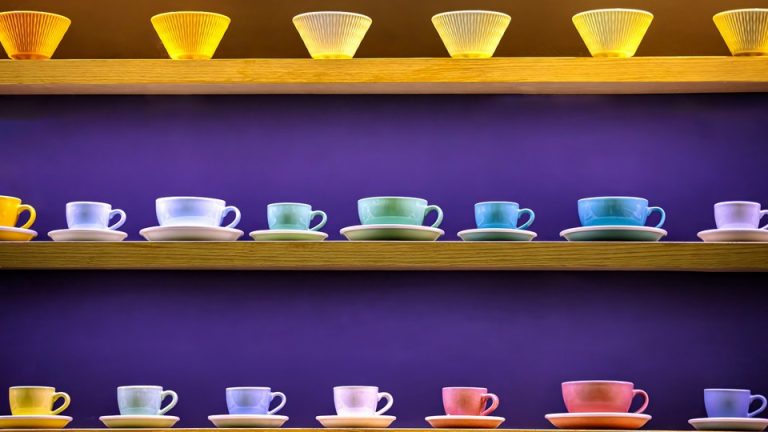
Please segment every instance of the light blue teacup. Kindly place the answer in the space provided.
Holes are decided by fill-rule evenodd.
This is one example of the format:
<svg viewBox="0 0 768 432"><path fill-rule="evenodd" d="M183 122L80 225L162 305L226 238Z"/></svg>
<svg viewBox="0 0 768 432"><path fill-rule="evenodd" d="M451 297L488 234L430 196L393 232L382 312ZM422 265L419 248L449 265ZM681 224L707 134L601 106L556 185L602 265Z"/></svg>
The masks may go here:
<svg viewBox="0 0 768 432"><path fill-rule="evenodd" d="M654 212L660 213L660 219L655 228L661 228L665 221L665 213L663 209L659 207L649 207L647 199L632 197L593 197L578 200L578 213L582 226L605 226L609 225L640 226L644 226L649 215Z"/></svg>
<svg viewBox="0 0 768 432"><path fill-rule="evenodd" d="M252 414L263 415L267 414L271 415L276 413L285 406L287 399L284 393L280 392L272 392L270 387L231 387L226 389L226 399L229 414L235 415L242 414ZM271 410L268 408L275 397L281 398L281 402L276 407Z"/></svg>
<svg viewBox="0 0 768 432"><path fill-rule="evenodd" d="M159 224L162 226L178 226L182 225L201 226L221 226L224 217L230 212L234 213L234 220L225 228L233 228L239 223L241 216L239 209L233 206L226 206L225 201L219 199L199 197L165 197L156 199L156 212Z"/></svg>
<svg viewBox="0 0 768 432"><path fill-rule="evenodd" d="M358 200L358 212L360 220L363 225L386 224L422 225L425 217L429 212L434 211L438 214L436 220L431 226L438 227L441 223L443 219L443 213L440 207L433 205L428 205L427 201L419 198L386 196L388 197L371 197Z"/></svg>
<svg viewBox="0 0 768 432"><path fill-rule="evenodd" d="M311 205L300 203L272 203L267 206L268 225L271 230L305 230L318 231L327 223L327 216L325 212L318 210L313 211ZM311 221L315 216L320 216L322 221L310 228Z"/></svg>
<svg viewBox="0 0 768 432"><path fill-rule="evenodd" d="M177 404L178 400L177 394L170 390L165 390L160 386L149 386L141 385L139 386L122 386L117 388L117 395L120 415L164 415ZM162 400L169 396L172 398L170 403L161 408Z"/></svg>
<svg viewBox="0 0 768 432"><path fill-rule="evenodd" d="M481 229L485 228L526 229L532 224L535 218L535 213L529 209L520 209L519 204L515 202L495 201L481 202L475 204L475 219L477 227ZM521 226L517 226L519 216L523 214L528 214L528 220Z"/></svg>
<svg viewBox="0 0 768 432"><path fill-rule="evenodd" d="M69 229L86 229L115 230L121 227L126 221L126 213L120 209L113 209L109 203L82 201L70 202L66 204L66 216L67 224ZM119 220L109 227L109 222L113 217L120 215Z"/></svg>
<svg viewBox="0 0 768 432"><path fill-rule="evenodd" d="M723 417L744 418L753 417L765 410L768 402L764 396L760 395L752 395L750 390L738 389L704 389L705 408L709 417ZM755 401L760 401L762 405L753 411L749 411L750 405Z"/></svg>

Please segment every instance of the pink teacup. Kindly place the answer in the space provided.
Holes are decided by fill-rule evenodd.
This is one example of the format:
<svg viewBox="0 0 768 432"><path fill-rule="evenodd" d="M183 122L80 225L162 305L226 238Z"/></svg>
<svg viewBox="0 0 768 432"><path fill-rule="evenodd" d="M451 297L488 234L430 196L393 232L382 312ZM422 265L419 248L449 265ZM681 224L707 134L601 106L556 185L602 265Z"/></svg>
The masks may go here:
<svg viewBox="0 0 768 432"><path fill-rule="evenodd" d="M639 394L643 396L645 403L634 413L641 413L645 411L649 403L649 396L644 390L634 389L634 384L630 382L616 381L572 381L562 383L562 393L567 410L572 413L595 412L621 412L625 413L629 411L634 396Z"/></svg>
<svg viewBox="0 0 768 432"><path fill-rule="evenodd" d="M494 411L499 405L499 398L494 394L488 392L487 388L467 387L444 387L442 390L443 403L445 411L447 415L460 415L483 416L487 415ZM492 402L490 406L486 408L487 400Z"/></svg>

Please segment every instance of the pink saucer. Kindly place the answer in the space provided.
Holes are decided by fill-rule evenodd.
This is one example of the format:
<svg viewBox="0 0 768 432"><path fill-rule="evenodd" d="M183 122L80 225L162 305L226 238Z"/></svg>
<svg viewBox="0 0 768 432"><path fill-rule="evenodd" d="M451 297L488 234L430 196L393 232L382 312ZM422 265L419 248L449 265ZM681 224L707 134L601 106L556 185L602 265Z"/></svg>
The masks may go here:
<svg viewBox="0 0 768 432"><path fill-rule="evenodd" d="M614 413L574 413L548 414L544 417L555 426L562 429L621 429L632 430L642 428L652 417L646 414L622 413Z"/></svg>
<svg viewBox="0 0 768 432"><path fill-rule="evenodd" d="M440 415L427 417L425 419L433 428L467 428L490 429L498 428L505 420L503 417L489 416L451 415Z"/></svg>

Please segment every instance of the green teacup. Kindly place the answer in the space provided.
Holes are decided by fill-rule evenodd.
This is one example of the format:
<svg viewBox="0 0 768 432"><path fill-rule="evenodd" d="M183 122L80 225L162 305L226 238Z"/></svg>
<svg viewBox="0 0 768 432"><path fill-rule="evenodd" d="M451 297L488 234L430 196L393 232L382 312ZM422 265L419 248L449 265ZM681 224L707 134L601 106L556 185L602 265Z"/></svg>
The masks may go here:
<svg viewBox="0 0 768 432"><path fill-rule="evenodd" d="M388 224L417 225L422 225L425 217L429 212L433 211L437 212L437 217L435 222L430 226L437 227L441 224L443 217L443 213L439 206L433 205L428 205L427 201L419 198L405 197L371 197L358 200L358 211L360 220L363 225Z"/></svg>

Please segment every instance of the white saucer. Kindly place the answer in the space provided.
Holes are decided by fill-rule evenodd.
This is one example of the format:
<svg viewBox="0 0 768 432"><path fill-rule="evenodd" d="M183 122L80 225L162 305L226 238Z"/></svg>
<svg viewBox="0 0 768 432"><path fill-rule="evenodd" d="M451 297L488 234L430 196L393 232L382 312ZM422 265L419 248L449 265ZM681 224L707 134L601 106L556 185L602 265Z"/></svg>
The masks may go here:
<svg viewBox="0 0 768 432"><path fill-rule="evenodd" d="M170 428L181 419L178 418L180 417L163 415L114 415L110 416L102 416L98 418L109 428Z"/></svg>
<svg viewBox="0 0 768 432"><path fill-rule="evenodd" d="M489 416L451 415L439 415L427 417L425 419L433 428L455 428L486 429L494 429L499 427L505 420L503 417Z"/></svg>
<svg viewBox="0 0 768 432"><path fill-rule="evenodd" d="M346 227L340 230L341 234L351 241L380 241L384 240L395 241L434 241L444 234L442 229L425 226L413 225L387 224L378 224L376 225L359 225Z"/></svg>
<svg viewBox="0 0 768 432"><path fill-rule="evenodd" d="M256 241L324 241L328 236L328 234L318 231L304 230L257 230L249 233L249 236L253 238Z"/></svg>
<svg viewBox="0 0 768 432"><path fill-rule="evenodd" d="M396 416L383 415L361 416L350 416L327 415L323 416L317 416L316 418L325 428L387 428L396 420Z"/></svg>
<svg viewBox="0 0 768 432"><path fill-rule="evenodd" d="M629 430L638 429L644 426L652 417L646 414L626 413L608 412L610 413L564 413L548 414L544 417L555 426L561 429L622 429Z"/></svg>
<svg viewBox="0 0 768 432"><path fill-rule="evenodd" d="M33 230L21 228L14 227L0 226L0 241L29 241L33 238L37 236L37 232Z"/></svg>
<svg viewBox="0 0 768 432"><path fill-rule="evenodd" d="M48 236L55 241L95 241L118 242L123 240L127 237L127 233L121 231L104 229L61 229L48 232Z"/></svg>
<svg viewBox="0 0 768 432"><path fill-rule="evenodd" d="M765 430L768 425L768 419L762 418L722 418L712 417L710 418L695 418L688 421L695 429L700 430L736 431L755 431L757 432Z"/></svg>
<svg viewBox="0 0 768 432"><path fill-rule="evenodd" d="M663 237L667 235L667 231L659 228L640 226L617 226L597 226L577 227L565 230L560 232L560 236L565 238L569 241L640 241L653 242L658 241Z"/></svg>
<svg viewBox="0 0 768 432"><path fill-rule="evenodd" d="M538 235L534 232L525 230L515 229L491 228L485 228L483 229L469 229L458 232L456 236L460 237L463 241L531 241Z"/></svg>
<svg viewBox="0 0 768 432"><path fill-rule="evenodd" d="M758 229L712 229L699 232L697 236L705 242L768 242L768 230Z"/></svg>
<svg viewBox="0 0 768 432"><path fill-rule="evenodd" d="M0 429L62 429L69 423L72 421L72 417L59 415L22 415L16 416L8 415L0 416Z"/></svg>
<svg viewBox="0 0 768 432"><path fill-rule="evenodd" d="M148 241L235 241L243 236L244 232L240 230L232 228L209 226L156 226L142 229L139 233Z"/></svg>
<svg viewBox="0 0 768 432"><path fill-rule="evenodd" d="M223 428L280 428L290 417L279 415L264 415L242 414L233 415L227 414L221 415L212 415L207 417L216 427Z"/></svg>

